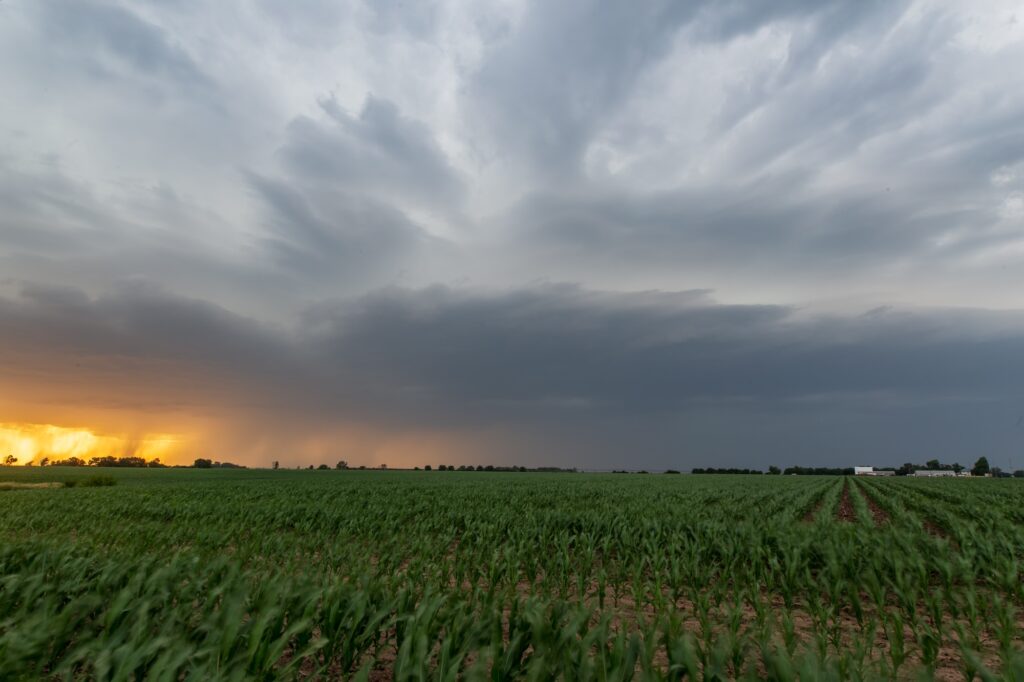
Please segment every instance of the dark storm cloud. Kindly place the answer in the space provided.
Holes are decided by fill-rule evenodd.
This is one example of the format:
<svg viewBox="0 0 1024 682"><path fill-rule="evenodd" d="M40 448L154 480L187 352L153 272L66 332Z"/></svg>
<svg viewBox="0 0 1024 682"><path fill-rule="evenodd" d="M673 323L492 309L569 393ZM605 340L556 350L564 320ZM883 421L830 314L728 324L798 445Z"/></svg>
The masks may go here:
<svg viewBox="0 0 1024 682"><path fill-rule="evenodd" d="M411 219L404 208L415 207L451 218L457 216L464 187L426 126L401 114L392 102L368 96L359 115L352 116L331 99L320 102L327 120L299 117L289 124L285 141L278 153L282 165L272 178L249 172L249 182L270 213L267 221L272 234L267 241L272 258L294 278L345 284L377 285L393 280L400 272L449 255L452 246Z"/></svg>
<svg viewBox="0 0 1024 682"><path fill-rule="evenodd" d="M490 54L474 81L483 119L503 145L511 140L508 151L517 155L519 146L542 173L576 168L581 154L602 116L606 116L614 101L625 96L639 72L648 62L662 55L675 30L697 10L698 4L658 2L641 6L626 2L599 5L588 0L576 0L559 4L530 4L518 30Z"/></svg>
<svg viewBox="0 0 1024 682"><path fill-rule="evenodd" d="M213 410L254 436L289 421L327 428L334 423L354 422L398 433L431 427L452 433L517 430L526 442L558 444L562 454L546 454L547 461L568 464L615 463L626 440L651 450L632 459L639 466L680 464L664 457L674 448L691 447L693 465L707 464L700 452L720 451L736 441L730 425L745 424L753 431L739 439L758 447L732 460L759 465L790 455L794 442L821 443L856 414L859 443L873 443L878 462L902 457L902 440L890 442L896 414L917 422L931 414L958 413L958 430L966 414L1008 415L1024 401L1024 318L1017 314L954 310L908 313L880 310L858 317L805 316L786 307L720 305L701 292L620 294L590 291L571 285L550 285L523 290L493 293L449 289L383 290L349 302L312 307L292 331L270 328L211 305L135 285L94 300L77 291L29 288L17 299L0 300L0 323L7 330L0 347L6 381L18 386L28 377L45 378L53 389L99 405L132 401L152 409ZM948 430L937 424L935 434L920 434L922 447L939 447ZM498 438L487 446L501 453L510 445Z"/></svg>
<svg viewBox="0 0 1024 682"><path fill-rule="evenodd" d="M92 298L79 290L31 285L24 286L18 298L1 300L0 314L9 333L5 334L4 350L31 358L38 352L42 353L40 369L51 363L54 373L75 372L69 367L83 361L124 362L128 368L138 361L140 367L172 366L208 376L207 381L212 384L220 377L232 376L239 379L250 373L264 382L278 375L294 361L293 353L283 352L287 345L283 336L272 329L208 303L171 295L144 282L125 283L108 295ZM127 375L117 391L131 384ZM106 388L97 385L96 390L102 392Z"/></svg>
<svg viewBox="0 0 1024 682"><path fill-rule="evenodd" d="M720 305L695 293L602 294L563 284L493 295L467 293L438 287L420 291L385 290L343 307L335 320L318 308L308 320L337 361L327 364L345 369L347 377L363 375L366 385L387 386L441 405L459 404L458 410L498 417L506 409L535 408L538 415L561 404L572 410L593 409L594 413L671 413L697 401L773 401L885 392L911 399L942 394L959 398L1018 395L1023 364L1021 315L989 315L975 311L904 314L880 311L859 318L806 317L784 306Z"/></svg>
<svg viewBox="0 0 1024 682"><path fill-rule="evenodd" d="M393 102L369 96L359 115L353 117L332 99L322 100L321 107L330 118L326 122L300 117L289 124L287 141L280 152L288 167L299 180L385 197L403 196L415 202L433 207L454 207L461 200L462 184L426 126L401 114Z"/></svg>
<svg viewBox="0 0 1024 682"><path fill-rule="evenodd" d="M488 55L473 84L483 126L492 129L504 152L514 156L524 154L533 163L532 172L570 174L578 172L582 154L605 123L627 102L643 73L664 57L681 30L688 30L697 42L722 43L771 23L795 19L814 22L817 45L805 48L817 57L829 39L859 24L864 16L896 3L825 3L800 0L785 2L706 2L602 3L591 0L575 0L556 4L530 3L515 33L502 42ZM685 78L688 64L679 64L681 78Z"/></svg>
<svg viewBox="0 0 1024 682"><path fill-rule="evenodd" d="M639 194L596 189L571 195L538 193L523 200L507 217L511 239L528 245L529 256L584 269L606 261L625 267L673 268L707 264L711 258L719 267L777 268L786 263L806 274L877 266L915 252L934 261L961 255L965 245L958 243L944 247L936 243L939 235L971 223L977 228L976 239L999 219L996 207L969 209L960 204L922 206L923 196L869 188L837 190L824 197L805 193L786 178L774 178L725 189L711 188ZM993 234L989 239L1014 241L1015 233ZM970 191L965 186L951 191L963 194L966 201Z"/></svg>
<svg viewBox="0 0 1024 682"><path fill-rule="evenodd" d="M54 284L69 281L94 292L108 288L112 282L142 278L193 296L217 290L219 302L245 309L253 294L259 291L266 302L280 299L281 278L267 258L249 258L243 263L220 249L210 248L203 235L224 229L223 218L183 199L167 186L158 186L128 195L103 195L87 182L75 180L57 159L48 159L32 168L16 168L0 155L0 220L0 279Z"/></svg>
<svg viewBox="0 0 1024 682"><path fill-rule="evenodd" d="M0 156L0 204L4 209L0 214L0 244L3 248L0 258L12 252L54 252L58 254L74 253L83 248L88 242L114 227L108 220L109 216L97 204L86 189L63 174L56 163L47 163L39 172L27 173L9 166L6 159Z"/></svg>
<svg viewBox="0 0 1024 682"><path fill-rule="evenodd" d="M289 277L300 280L325 280L335 282L371 281L382 276L393 278L411 258L423 255L432 248L441 249L444 244L427 233L398 209L367 196L338 189L331 191L299 190L300 185L250 174L250 183L270 210L269 223L272 234L265 242L271 256Z"/></svg>
<svg viewBox="0 0 1024 682"><path fill-rule="evenodd" d="M38 4L39 24L50 50L69 59L69 64L105 79L119 79L125 69L154 83L171 83L188 91L209 85L208 78L192 59L163 29L148 22L124 7L111 3L99 3L86 0L44 0Z"/></svg>

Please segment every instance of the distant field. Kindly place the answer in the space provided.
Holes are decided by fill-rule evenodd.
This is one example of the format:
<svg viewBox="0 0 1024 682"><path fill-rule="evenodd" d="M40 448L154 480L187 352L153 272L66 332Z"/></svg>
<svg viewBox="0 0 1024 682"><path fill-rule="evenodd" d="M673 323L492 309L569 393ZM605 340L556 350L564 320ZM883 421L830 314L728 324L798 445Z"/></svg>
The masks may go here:
<svg viewBox="0 0 1024 682"><path fill-rule="evenodd" d="M930 480L811 477L460 473L446 472L170 470L106 470L116 486L0 490L0 676L4 679L250 679L359 677L373 679L729 679L916 678L922 672L944 679L994 675L1024 680L1024 581L1024 480ZM62 482L96 475L97 469L0 469L0 481L20 483Z"/></svg>

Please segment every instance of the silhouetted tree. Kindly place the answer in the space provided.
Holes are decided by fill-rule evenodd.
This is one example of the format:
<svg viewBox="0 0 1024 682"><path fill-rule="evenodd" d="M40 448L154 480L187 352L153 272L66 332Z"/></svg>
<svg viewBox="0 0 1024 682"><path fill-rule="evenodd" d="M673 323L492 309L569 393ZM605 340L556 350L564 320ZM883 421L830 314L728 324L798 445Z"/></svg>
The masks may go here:
<svg viewBox="0 0 1024 682"><path fill-rule="evenodd" d="M782 472L780 468L776 466L772 465L773 466L769 466L768 473L770 475L780 475Z"/></svg>
<svg viewBox="0 0 1024 682"><path fill-rule="evenodd" d="M193 467L199 469L204 469L212 467L212 461L209 459L202 458L198 458L194 460Z"/></svg>
<svg viewBox="0 0 1024 682"><path fill-rule="evenodd" d="M426 471L432 471L432 466L428 464L424 467L425 472Z"/></svg>
<svg viewBox="0 0 1024 682"><path fill-rule="evenodd" d="M347 469L348 465L347 461L343 460L339 460L336 465L336 469L341 470Z"/></svg>
<svg viewBox="0 0 1024 682"><path fill-rule="evenodd" d="M942 468L941 463L936 459L926 461L925 468L931 470L937 470Z"/></svg>
<svg viewBox="0 0 1024 682"><path fill-rule="evenodd" d="M3 462L3 466L11 466L16 465L17 459L14 455L9 454L4 457Z"/></svg>
<svg viewBox="0 0 1024 682"><path fill-rule="evenodd" d="M982 456L976 462L972 470L972 475L977 476L983 476L990 473L990 467L986 457Z"/></svg>
<svg viewBox="0 0 1024 682"><path fill-rule="evenodd" d="M279 461L275 460L272 463L272 469L274 470L278 470L279 468Z"/></svg>
<svg viewBox="0 0 1024 682"><path fill-rule="evenodd" d="M329 466L326 464L321 464L316 468L319 470L329 470Z"/></svg>

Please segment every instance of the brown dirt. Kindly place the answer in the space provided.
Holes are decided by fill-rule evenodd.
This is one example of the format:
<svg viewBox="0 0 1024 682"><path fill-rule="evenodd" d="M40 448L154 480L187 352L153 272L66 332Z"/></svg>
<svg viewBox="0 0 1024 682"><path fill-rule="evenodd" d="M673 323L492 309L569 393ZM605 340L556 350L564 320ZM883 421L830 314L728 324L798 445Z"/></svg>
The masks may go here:
<svg viewBox="0 0 1024 682"><path fill-rule="evenodd" d="M889 522L889 514L881 507L877 503L871 495L863 487L858 486L859 491L870 509L876 526L880 526Z"/></svg>
<svg viewBox="0 0 1024 682"><path fill-rule="evenodd" d="M59 482L51 482L29 483L16 482L0 481L0 490L44 489L55 488L60 488L64 487L64 484Z"/></svg>
<svg viewBox="0 0 1024 682"><path fill-rule="evenodd" d="M933 521L927 518L922 518L922 524L925 530L932 535L944 539L948 539L948 532L942 527Z"/></svg>
<svg viewBox="0 0 1024 682"><path fill-rule="evenodd" d="M864 659L871 664L888 657L890 650L888 634L878 621L882 613L875 605L869 604L869 595L863 594L865 622L859 622L849 606L839 609L829 620L829 625L838 628L840 638L830 644L830 653L853 647L856 639L868 635L870 650ZM609 586L606 591L605 609L594 611L591 626L595 626L603 614L611 617L612 632L635 630L640 623L645 623L656 617L656 610L648 603L638 604L628 592L615 599ZM697 615L696 605L687 597L675 601L669 598L670 608L683 618L682 628L700 639L726 630L731 608L725 603L713 605L708 616L709 632L705 630ZM953 618L945 613L943 620L945 635L941 643L931 680L964 680L963 661L956 635L952 633ZM369 677L372 682L382 682L393 679L397 650L393 629L355 668L372 661ZM799 598L788 612L793 621L798 650L805 651L814 646L815 634L825 624L817 622L810 612L804 598ZM922 668L920 653L910 626L905 625L903 631L908 651L907 659L900 671L899 679L916 679ZM763 591L760 598L768 608L767 619L776 630L775 646L784 647L778 620L787 609L781 596ZM998 643L993 633L986 630L981 633L981 660L990 670L999 671ZM758 616L753 606L748 603L741 606L742 614L739 632L749 632L756 627ZM668 664L667 653L659 641L652 664L664 673ZM516 591L520 599L532 592L535 586L522 581ZM313 666L306 666L299 670L297 677L301 679L313 679ZM583 599L588 604L596 607L596 584ZM339 679L345 676L344 671L331 669L325 679ZM509 635L507 619L502 625L506 642ZM288 650L282 658L282 665L291 658L292 652ZM1018 614L1018 626L1024 628L1024 614ZM765 673L760 663L755 660L754 664L761 675ZM922 607L921 619L928 619ZM967 626L966 620L959 620L961 625ZM894 605L883 610L900 608ZM467 665L476 659L467 659Z"/></svg>
<svg viewBox="0 0 1024 682"><path fill-rule="evenodd" d="M803 522L808 523L813 522L821 508L824 502L824 495L818 499L804 515L802 519Z"/></svg>
<svg viewBox="0 0 1024 682"><path fill-rule="evenodd" d="M853 504L850 494L850 486L849 482L844 482L843 489L837 511L837 519L842 522L855 522L857 518L856 510Z"/></svg>

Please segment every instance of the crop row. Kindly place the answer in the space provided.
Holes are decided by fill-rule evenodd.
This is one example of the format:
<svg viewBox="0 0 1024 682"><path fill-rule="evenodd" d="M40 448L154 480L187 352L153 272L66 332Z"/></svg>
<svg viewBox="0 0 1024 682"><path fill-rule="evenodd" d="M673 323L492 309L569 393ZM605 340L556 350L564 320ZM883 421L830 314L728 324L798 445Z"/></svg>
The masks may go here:
<svg viewBox="0 0 1024 682"><path fill-rule="evenodd" d="M628 477L576 475L489 476L365 472L209 472L209 479L156 470L106 489L27 490L4 493L0 537L0 665L25 676L176 679L188 672L199 678L386 676L400 679L511 678L624 679L771 677L783 679L827 673L839 678L888 677L915 670L1011 675L1021 672L1024 534L1012 522L1023 498L1016 481L919 481L817 477Z"/></svg>

